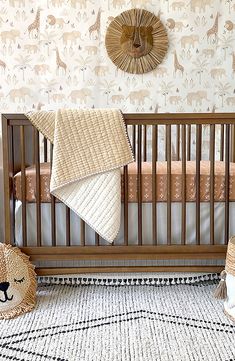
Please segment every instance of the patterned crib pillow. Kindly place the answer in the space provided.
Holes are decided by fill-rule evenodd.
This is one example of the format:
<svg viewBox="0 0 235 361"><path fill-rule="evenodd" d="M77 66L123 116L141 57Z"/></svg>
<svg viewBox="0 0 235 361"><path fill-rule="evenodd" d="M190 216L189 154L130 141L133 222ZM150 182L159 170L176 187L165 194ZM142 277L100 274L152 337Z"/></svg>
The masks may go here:
<svg viewBox="0 0 235 361"><path fill-rule="evenodd" d="M226 262L225 270L221 274L221 280L214 294L216 298L221 299L225 299L224 306L224 313L235 323L235 236L229 240L227 251Z"/></svg>
<svg viewBox="0 0 235 361"><path fill-rule="evenodd" d="M16 247L0 243L0 319L9 319L29 311L34 308L36 300L36 289L37 285L36 280L36 274L34 270L34 266L29 262L29 257L23 253Z"/></svg>

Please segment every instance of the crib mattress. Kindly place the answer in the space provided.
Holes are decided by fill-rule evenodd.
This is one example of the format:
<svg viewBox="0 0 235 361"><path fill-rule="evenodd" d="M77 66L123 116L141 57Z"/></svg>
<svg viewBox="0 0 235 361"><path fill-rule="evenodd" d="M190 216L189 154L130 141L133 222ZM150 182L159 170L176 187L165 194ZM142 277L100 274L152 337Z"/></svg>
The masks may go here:
<svg viewBox="0 0 235 361"><path fill-rule="evenodd" d="M171 202L181 202L182 198L182 165L181 161L171 161ZM167 199L167 162L157 162L156 171L156 200L159 202L165 202ZM215 161L214 186L214 201L221 202L225 200L225 163L220 161ZM200 161L200 202L206 202L210 201L210 161ZM186 161L186 202L194 202L196 199L196 161ZM142 162L142 203L152 202L152 162ZM40 177L41 191L40 198L42 203L47 203L51 201L49 188L50 184L50 163L40 163ZM132 163L128 165L128 202L138 202L138 188L137 184L138 178L137 163ZM26 201L30 203L35 202L37 197L36 192L36 167L34 165L26 168ZM230 192L229 197L230 201L235 201L235 163L230 163ZM22 200L21 185L21 171L14 176L14 192L16 200ZM122 173L122 202L124 198L124 178Z"/></svg>

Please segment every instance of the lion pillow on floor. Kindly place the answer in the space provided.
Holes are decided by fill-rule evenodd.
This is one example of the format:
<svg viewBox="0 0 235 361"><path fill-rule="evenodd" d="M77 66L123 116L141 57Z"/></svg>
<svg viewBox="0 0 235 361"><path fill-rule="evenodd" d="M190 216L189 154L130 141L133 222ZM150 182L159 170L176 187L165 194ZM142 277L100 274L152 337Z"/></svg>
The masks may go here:
<svg viewBox="0 0 235 361"><path fill-rule="evenodd" d="M36 274L34 270L34 266L29 262L29 257L22 253L18 248L8 245L0 243L0 319L9 319L34 309L36 298Z"/></svg>

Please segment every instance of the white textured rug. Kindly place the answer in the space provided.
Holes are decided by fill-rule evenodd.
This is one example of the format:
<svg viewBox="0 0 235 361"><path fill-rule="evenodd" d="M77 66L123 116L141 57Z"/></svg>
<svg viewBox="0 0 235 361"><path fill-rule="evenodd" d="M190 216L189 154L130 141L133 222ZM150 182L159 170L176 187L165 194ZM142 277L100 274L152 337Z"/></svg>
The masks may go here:
<svg viewBox="0 0 235 361"><path fill-rule="evenodd" d="M235 361L235 326L224 316L222 302L213 299L212 295L216 281L205 281L200 283L163 286L149 285L117 286L79 285L39 285L37 307L33 312L13 320L0 321L0 360L35 361L55 360L60 361L181 361Z"/></svg>

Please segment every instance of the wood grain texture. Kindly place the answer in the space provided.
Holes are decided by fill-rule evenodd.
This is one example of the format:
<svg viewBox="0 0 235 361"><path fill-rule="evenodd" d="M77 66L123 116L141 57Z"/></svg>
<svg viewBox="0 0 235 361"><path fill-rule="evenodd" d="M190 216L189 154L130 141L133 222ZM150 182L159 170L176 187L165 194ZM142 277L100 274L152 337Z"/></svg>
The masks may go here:
<svg viewBox="0 0 235 361"><path fill-rule="evenodd" d="M171 245L172 232L171 229L171 125L168 125L167 123L166 130L166 141L167 147L166 145L167 155L167 244L170 245Z"/></svg>
<svg viewBox="0 0 235 361"><path fill-rule="evenodd" d="M185 245L186 241L186 125L182 125L182 204L181 223L181 244Z"/></svg>
<svg viewBox="0 0 235 361"><path fill-rule="evenodd" d="M128 218L128 166L124 166L124 245L128 246L128 223L129 225Z"/></svg>
<svg viewBox="0 0 235 361"><path fill-rule="evenodd" d="M214 238L214 193L215 179L214 181L215 173L215 125L210 125L210 244L214 244L215 239Z"/></svg>
<svg viewBox="0 0 235 361"><path fill-rule="evenodd" d="M27 244L27 227L26 202L26 181L25 166L26 168L25 161L25 135L24 126L20 126L20 141L21 161L21 189L22 209L22 230L23 246L25 247Z"/></svg>
<svg viewBox="0 0 235 361"><path fill-rule="evenodd" d="M153 244L157 245L157 219L156 221L157 215L156 193L156 186L157 188L156 179L156 167L158 148L158 133L157 126L155 125L153 126L152 127L152 232Z"/></svg>
<svg viewBox="0 0 235 361"><path fill-rule="evenodd" d="M66 206L66 217L65 215L66 219L66 246L70 246L71 242L71 237L70 222L70 208Z"/></svg>
<svg viewBox="0 0 235 361"><path fill-rule="evenodd" d="M199 244L200 244L201 237L200 220L200 172L201 152L201 125L197 125L196 128L196 243Z"/></svg>
<svg viewBox="0 0 235 361"><path fill-rule="evenodd" d="M52 246L56 246L56 213L55 202L56 198L51 194L51 240ZM53 144L50 144L50 169L52 172L53 156Z"/></svg>
<svg viewBox="0 0 235 361"><path fill-rule="evenodd" d="M157 124L161 125L172 124L208 124L235 124L235 113L229 112L231 113L162 113L124 113L123 115L126 125L152 125ZM14 125L18 126L20 125L33 126L28 119L24 114L16 114L3 114L4 118L9 121L9 125L14 126Z"/></svg>
<svg viewBox="0 0 235 361"><path fill-rule="evenodd" d="M225 226L224 243L228 245L229 237L229 187L230 181L229 183L230 160L230 125L228 124L226 125L225 136Z"/></svg>
<svg viewBox="0 0 235 361"><path fill-rule="evenodd" d="M22 247L22 250L29 255L56 255L61 254L65 255L82 254L111 254L111 258L113 254L139 254L143 255L148 254L172 254L176 255L183 254L191 254L192 257L195 254L199 254L203 257L203 254L221 254L226 253L227 247L226 245L175 245L167 246L169 245L147 246L137 246L139 245L134 246L128 245L130 246L117 246L113 247L107 246L98 246L100 247L92 246L74 246L68 247L64 246L50 247Z"/></svg>
<svg viewBox="0 0 235 361"><path fill-rule="evenodd" d="M138 144L137 163L137 182L138 202L138 244L141 245L142 245L142 151L141 153L142 147L142 129L141 125L138 125Z"/></svg>
<svg viewBox="0 0 235 361"><path fill-rule="evenodd" d="M197 273L205 272L220 273L224 268L224 266L210 266L204 265L206 266L144 266L146 267L141 266L137 267L138 266L130 266L122 267L124 266L116 267L112 266L102 267L81 267L77 268L73 267L69 268L63 268L63 274L69 274L104 273L118 273L116 272L124 273L135 272L133 273L144 272L171 272L169 273L176 272L199 272ZM36 268L36 272L38 276L61 275L61 268L54 268Z"/></svg>
<svg viewBox="0 0 235 361"><path fill-rule="evenodd" d="M41 244L42 233L41 226L41 189L40 170L40 160L39 141L39 132L34 127L34 136L35 154L36 174L36 217L37 223L36 221L37 227L36 233L37 235L37 245L40 246Z"/></svg>
<svg viewBox="0 0 235 361"><path fill-rule="evenodd" d="M11 140L9 137L9 128L8 124L9 122L7 118L2 114L2 131L3 153L3 167L4 189L4 217L5 221L4 226L4 242L7 244L11 244L13 241L13 231L12 224L13 220L12 209L12 200L13 196L12 183L13 170L12 169L12 162L11 157L12 159L11 148Z"/></svg>

